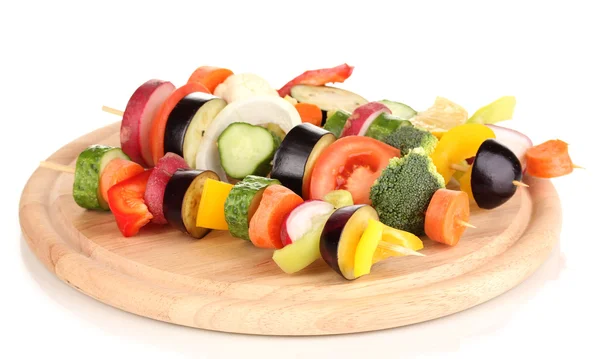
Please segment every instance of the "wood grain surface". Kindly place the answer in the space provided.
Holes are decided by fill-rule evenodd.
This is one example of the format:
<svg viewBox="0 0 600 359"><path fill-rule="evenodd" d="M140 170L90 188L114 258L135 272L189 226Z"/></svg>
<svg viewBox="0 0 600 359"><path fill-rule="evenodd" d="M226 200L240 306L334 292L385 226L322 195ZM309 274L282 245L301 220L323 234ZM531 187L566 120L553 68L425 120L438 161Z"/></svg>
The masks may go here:
<svg viewBox="0 0 600 359"><path fill-rule="evenodd" d="M104 303L134 314L181 325L219 331L267 335L324 335L371 331L431 320L467 309L497 296L519 284L542 264L559 238L561 223L560 199L550 181L524 177L530 188L520 188L509 202L491 211L472 210L470 222L478 229L468 229L458 245L452 248L424 239L426 257L406 257L392 258L374 265L371 274L352 281L345 280L320 260L296 275L284 274L271 259L272 251L253 247L251 243L229 236L227 232L214 231L201 240L193 239L167 226L146 226L136 237L124 238L118 230L111 213L88 211L77 206L72 197L72 175L38 167L23 190L19 211L22 232L30 248L47 268L67 284ZM79 138L50 156L49 161L74 166L77 155L90 144L119 145L119 122Z"/></svg>

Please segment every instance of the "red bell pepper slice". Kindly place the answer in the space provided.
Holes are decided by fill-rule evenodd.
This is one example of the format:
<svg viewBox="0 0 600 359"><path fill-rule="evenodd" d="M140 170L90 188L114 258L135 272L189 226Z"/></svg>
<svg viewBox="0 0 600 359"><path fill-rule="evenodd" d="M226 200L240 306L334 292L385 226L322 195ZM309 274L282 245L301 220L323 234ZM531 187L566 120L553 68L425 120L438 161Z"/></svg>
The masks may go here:
<svg viewBox="0 0 600 359"><path fill-rule="evenodd" d="M153 217L149 211L143 199L149 176L153 170L147 170L135 176L113 185L108 191L108 202L110 209L115 217L118 228L125 237L130 237L136 235L143 226L150 222Z"/></svg>
<svg viewBox="0 0 600 359"><path fill-rule="evenodd" d="M281 97L284 97L290 94L290 91L293 86L302 84L307 85L321 86L330 83L342 83L352 74L354 67L346 64L343 64L335 67L313 70L309 70L298 76L283 86L278 92Z"/></svg>

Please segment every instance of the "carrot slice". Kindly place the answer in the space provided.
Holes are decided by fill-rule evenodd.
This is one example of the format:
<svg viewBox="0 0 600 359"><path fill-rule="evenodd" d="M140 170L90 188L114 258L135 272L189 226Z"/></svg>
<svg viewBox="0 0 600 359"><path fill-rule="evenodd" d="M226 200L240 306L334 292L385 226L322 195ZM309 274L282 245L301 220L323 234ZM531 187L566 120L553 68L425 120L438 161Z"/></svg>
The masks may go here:
<svg viewBox="0 0 600 359"><path fill-rule="evenodd" d="M452 190L443 188L436 191L432 197L425 216L425 233L431 240L453 246L458 243L466 228L460 221L468 222L470 213L469 208L469 199L467 193L462 191Z"/></svg>
<svg viewBox="0 0 600 359"><path fill-rule="evenodd" d="M526 172L533 176L543 178L552 178L562 176L571 173L574 167L568 152L568 144L558 139L556 140L550 140L536 146L529 148L526 152Z"/></svg>
<svg viewBox="0 0 600 359"><path fill-rule="evenodd" d="M115 158L108 163L102 172L100 177L99 190L103 199L108 203L108 192L111 187L120 182L139 174L144 171L143 167L137 163L127 160L119 158Z"/></svg>
<svg viewBox="0 0 600 359"><path fill-rule="evenodd" d="M203 85L213 94L217 86L223 82L230 76L234 73L229 69L210 66L201 66L196 69L192 74L188 80L188 83L199 83Z"/></svg>
<svg viewBox="0 0 600 359"><path fill-rule="evenodd" d="M188 83L174 91L161 106L157 112L152 122L152 125L149 136L149 140L153 163L147 165L152 166L159 161L158 160L164 156L164 137L168 116L176 105L185 97L192 93L197 92L210 93L206 87L199 83Z"/></svg>
<svg viewBox="0 0 600 359"><path fill-rule="evenodd" d="M294 208L303 203L303 199L291 190L281 185L270 185L265 190L259 205L255 213L250 222L249 229L249 235L250 239L255 246L261 248L283 248L280 235L283 222L285 218Z"/></svg>
<svg viewBox="0 0 600 359"><path fill-rule="evenodd" d="M307 103L296 103L295 107L299 114L302 122L307 122L320 127L322 122L322 113L321 109L317 106L313 104Z"/></svg>

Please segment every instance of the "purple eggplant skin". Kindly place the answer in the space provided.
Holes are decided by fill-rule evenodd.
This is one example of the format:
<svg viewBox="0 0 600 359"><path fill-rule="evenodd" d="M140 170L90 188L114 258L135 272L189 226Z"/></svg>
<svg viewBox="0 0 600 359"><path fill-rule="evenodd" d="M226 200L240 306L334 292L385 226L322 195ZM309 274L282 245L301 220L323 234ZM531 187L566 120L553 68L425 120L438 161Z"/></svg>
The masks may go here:
<svg viewBox="0 0 600 359"><path fill-rule="evenodd" d="M493 139L487 139L479 148L472 166L471 185L473 196L478 206L484 209L492 209L498 207L508 201L516 193L517 188L512 182L522 180L522 169L521 164L518 158L510 149Z"/></svg>
<svg viewBox="0 0 600 359"><path fill-rule="evenodd" d="M322 137L331 132L309 123L303 123L291 129L285 137L276 152L273 159L273 164L270 177L279 180L283 185L302 197L303 179L306 168L306 164L315 146Z"/></svg>
<svg viewBox="0 0 600 359"><path fill-rule="evenodd" d="M359 204L340 208L333 212L326 222L320 237L320 252L321 256L328 265L339 274L343 277L338 261L338 248L342 233L347 223L357 210L365 206L364 204Z"/></svg>
<svg viewBox="0 0 600 359"><path fill-rule="evenodd" d="M182 203L187 190L196 177L202 173L203 171L198 170L178 169L169 180L165 189L163 203L163 212L167 221L170 225L184 233L188 233L183 221L182 212Z"/></svg>

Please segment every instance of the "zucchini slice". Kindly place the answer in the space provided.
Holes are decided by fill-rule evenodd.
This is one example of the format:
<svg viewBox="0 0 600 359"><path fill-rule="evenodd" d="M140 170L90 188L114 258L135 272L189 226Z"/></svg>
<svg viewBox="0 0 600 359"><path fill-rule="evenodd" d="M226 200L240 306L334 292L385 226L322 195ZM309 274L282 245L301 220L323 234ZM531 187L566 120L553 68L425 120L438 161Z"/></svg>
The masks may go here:
<svg viewBox="0 0 600 359"><path fill-rule="evenodd" d="M387 113L381 113L371 124L365 134L365 136L373 138L382 141L393 132L398 128L404 126L412 126L411 122L389 114Z"/></svg>
<svg viewBox="0 0 600 359"><path fill-rule="evenodd" d="M77 159L76 164L73 186L73 196L75 201L80 207L93 210L110 210L108 203L106 203L99 192L99 182L101 174L104 169L111 160L118 158L129 160L131 159L120 148L116 147L101 145L92 145L81 152Z"/></svg>
<svg viewBox="0 0 600 359"><path fill-rule="evenodd" d="M355 93L335 87L327 86L297 85L291 88L291 96L299 102L311 103L319 107L322 111L341 110L352 113L356 108L369 102L368 100L361 96Z"/></svg>
<svg viewBox="0 0 600 359"><path fill-rule="evenodd" d="M264 191L269 185L276 184L281 184L279 180L250 175L234 185L229 194L225 202L225 217L230 234L235 237L247 240L250 240L248 231L250 221L259 206Z"/></svg>
<svg viewBox="0 0 600 359"><path fill-rule="evenodd" d="M384 99L385 100L377 101L388 107L391 111L393 116L399 117L399 118L404 120L408 120L415 116L418 112L409 106L402 103Z"/></svg>
<svg viewBox="0 0 600 359"><path fill-rule="evenodd" d="M197 239L203 238L211 229L196 226L199 205L205 181L210 178L219 182L219 177L213 171L178 169L170 179L165 190L163 205L163 211L168 223L179 230Z"/></svg>
<svg viewBox="0 0 600 359"><path fill-rule="evenodd" d="M282 184L290 189L303 198L307 199L309 195L310 178L316 161L325 148L332 144L337 139L332 133L310 123L304 123L295 127L288 133L275 154L271 173L271 177L279 180Z"/></svg>
<svg viewBox="0 0 600 359"><path fill-rule="evenodd" d="M217 144L222 167L229 178L240 180L249 175L265 176L271 171L271 162L280 142L278 138L270 131L263 127L241 122L236 122L229 125L221 134L218 139Z"/></svg>

